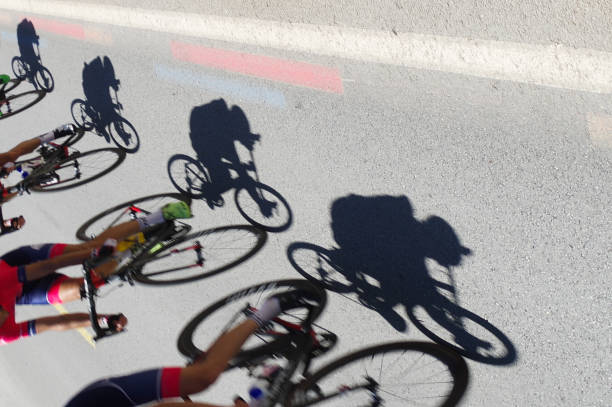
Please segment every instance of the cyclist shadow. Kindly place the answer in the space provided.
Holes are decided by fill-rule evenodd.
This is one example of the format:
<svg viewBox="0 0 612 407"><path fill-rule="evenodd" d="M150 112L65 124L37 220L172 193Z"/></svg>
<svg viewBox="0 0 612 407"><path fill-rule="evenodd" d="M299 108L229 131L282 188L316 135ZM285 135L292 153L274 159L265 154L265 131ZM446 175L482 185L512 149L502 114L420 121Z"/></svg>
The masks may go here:
<svg viewBox="0 0 612 407"><path fill-rule="evenodd" d="M17 39L20 56L14 56L11 63L14 76L21 80L26 80L32 84L36 90L41 90L47 92L53 91L54 85L54 80L52 75L48 69L42 65L39 46L39 37L32 22L24 18L17 26Z"/></svg>
<svg viewBox="0 0 612 407"><path fill-rule="evenodd" d="M128 153L134 153L138 151L140 144L138 133L132 124L121 115L123 107L118 98L118 92L121 82L116 78L114 68L109 57L104 55L103 59L98 56L88 63L84 63L82 74L82 83L85 99L74 99L71 104L71 113L75 124L87 130L94 130L108 142L112 139L117 146Z"/></svg>
<svg viewBox="0 0 612 407"><path fill-rule="evenodd" d="M204 199L211 209L225 205L224 193L234 189L234 199L237 209L247 221L268 231L279 232L289 228L292 221L292 212L286 200L273 188L260 182L253 152L256 143L260 141L261 136L251 132L248 120L243 110L237 106L229 107L222 98L193 108L190 117L190 139L197 158L182 154L174 154L168 161L168 175L176 189L194 199Z"/></svg>
<svg viewBox="0 0 612 407"><path fill-rule="evenodd" d="M408 197L348 195L333 202L331 210L333 236L338 246L328 249L306 242L293 242L287 249L289 260L296 270L305 277L366 306L376 311L396 330L406 332L408 319L424 334L436 342L452 347L465 356L480 362L499 365L512 363L516 358L516 351L510 340L487 320L459 306L452 268L459 265L464 257L472 252L462 246L452 227L440 217L432 216L423 221L416 220Z"/></svg>

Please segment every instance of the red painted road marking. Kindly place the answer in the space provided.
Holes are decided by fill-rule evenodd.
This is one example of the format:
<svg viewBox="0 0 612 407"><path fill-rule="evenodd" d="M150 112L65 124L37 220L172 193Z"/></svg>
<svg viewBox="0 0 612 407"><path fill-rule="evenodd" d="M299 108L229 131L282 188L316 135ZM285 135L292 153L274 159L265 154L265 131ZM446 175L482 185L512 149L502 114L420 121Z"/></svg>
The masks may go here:
<svg viewBox="0 0 612 407"><path fill-rule="evenodd" d="M93 28L86 28L79 24L59 22L57 21L35 17L25 17L32 21L36 30L41 30L77 39L104 45L112 45L112 37L108 32Z"/></svg>
<svg viewBox="0 0 612 407"><path fill-rule="evenodd" d="M75 38L80 39L85 39L85 34L84 30L82 26L78 24L68 23L63 23L52 20L43 19L35 17L29 17L28 19L32 21L36 30L41 30Z"/></svg>
<svg viewBox="0 0 612 407"><path fill-rule="evenodd" d="M172 54L176 59L201 65L291 84L342 94L343 90L342 80L337 69L307 63L276 58L260 55L256 55L189 44L176 41L171 41Z"/></svg>

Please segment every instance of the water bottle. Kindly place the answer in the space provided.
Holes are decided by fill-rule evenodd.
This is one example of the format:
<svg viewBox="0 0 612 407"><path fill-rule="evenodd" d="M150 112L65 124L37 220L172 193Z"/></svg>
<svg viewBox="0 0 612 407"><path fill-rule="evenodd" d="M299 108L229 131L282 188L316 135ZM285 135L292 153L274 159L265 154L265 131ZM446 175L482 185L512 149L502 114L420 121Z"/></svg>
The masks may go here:
<svg viewBox="0 0 612 407"><path fill-rule="evenodd" d="M264 405L264 402L268 394L268 389L272 380L275 378L280 371L280 366L275 364L264 365L261 370L260 374L257 375L257 380L253 383L249 389L249 394L250 398L249 407L260 407Z"/></svg>
<svg viewBox="0 0 612 407"><path fill-rule="evenodd" d="M25 179L29 174L28 170L27 172L25 167L24 169L21 165L17 165L19 166L16 166L16 170L21 174L22 179Z"/></svg>
<svg viewBox="0 0 612 407"><path fill-rule="evenodd" d="M258 378L251 386L249 389L249 394L250 398L249 407L260 407L264 405L265 398L267 395L267 388L270 384L266 378Z"/></svg>

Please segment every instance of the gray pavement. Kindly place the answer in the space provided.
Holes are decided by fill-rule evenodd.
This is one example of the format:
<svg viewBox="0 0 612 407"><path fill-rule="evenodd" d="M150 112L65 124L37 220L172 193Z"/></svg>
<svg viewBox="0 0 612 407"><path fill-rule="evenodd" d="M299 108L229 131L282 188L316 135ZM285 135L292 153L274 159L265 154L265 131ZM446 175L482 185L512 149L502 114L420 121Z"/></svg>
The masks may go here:
<svg viewBox="0 0 612 407"><path fill-rule="evenodd" d="M289 203L295 219L288 231L271 235L266 246L256 257L232 270L194 284L167 288L121 287L98 302L104 312L123 311L130 319L129 331L92 346L76 332L46 334L0 347L0 405L27 406L60 406L70 395L96 378L157 366L183 364L174 345L179 331L190 316L226 292L261 281L301 276L287 258L287 248L294 242L307 242L329 249L337 247L376 270L370 276L388 297L386 305L365 307L363 295L332 293L320 325L332 328L341 338L339 346L316 365L360 347L389 340L428 338L408 317L407 309L422 310L412 297L419 292L419 270L448 283L449 279L440 264L456 246L452 241L426 242L430 226L438 237L448 229L435 229L435 219L442 219L471 253L451 268L458 312L465 308L475 317L463 320L470 332L493 345L491 352L479 347L468 361L472 379L463 406L607 406L612 404L610 310L612 171L612 99L610 94L580 92L470 76L362 62L210 40L57 19L109 34L112 42L83 41L40 28L42 62L53 74L56 89L30 110L0 122L3 131L2 150L71 120L70 103L83 96L82 65L98 56L109 56L121 85L117 95L124 108L122 114L137 129L141 145L116 171L86 186L61 193L24 195L3 206L5 215L22 213L29 219L24 231L0 238L1 253L24 244L52 241L75 242L74 232L87 218L125 199L174 190L166 172L166 162L175 153L196 156L191 144L189 117L193 108L220 98L243 109L252 132L262 135L253 152L259 179L279 192ZM400 31L543 44L556 43L610 51L610 3L603 1L587 10L567 1L561 6L539 4L471 10L464 4L454 4L456 14L436 4L427 7L396 3L359 2L354 8L337 5L328 10L306 2L302 8L252 2L243 8L235 2L163 2L171 10L382 29L397 27ZM175 41L337 68L343 83L343 93L332 93L174 60L170 47ZM224 207L212 210L202 201L194 202L196 228L243 222L229 191ZM5 72L19 51L12 35L23 14L2 10L0 53ZM245 395L247 378L230 374L198 399L223 403L237 393ZM18 307L17 320L58 313L53 307ZM91 134L78 145L83 150L109 145L104 138ZM499 332L498 338L472 322L491 323ZM85 311L85 303L65 304L68 311ZM432 328L439 335L449 337L443 328ZM332 214L334 202L344 210ZM80 271L76 266L67 272L76 276Z"/></svg>

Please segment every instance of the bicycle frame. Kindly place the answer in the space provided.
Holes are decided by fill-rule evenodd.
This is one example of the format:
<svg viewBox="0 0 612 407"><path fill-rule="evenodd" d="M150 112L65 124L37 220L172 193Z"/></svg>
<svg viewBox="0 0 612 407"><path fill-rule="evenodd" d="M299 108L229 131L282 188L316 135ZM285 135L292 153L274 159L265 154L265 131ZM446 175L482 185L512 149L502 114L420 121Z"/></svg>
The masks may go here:
<svg viewBox="0 0 612 407"><path fill-rule="evenodd" d="M288 396L294 385L292 378L299 369L302 375L306 376L312 359L319 355L315 352L321 344L312 326L312 316L311 312L301 326L278 317L271 320L287 329L288 333L281 334L269 329L258 335L282 335L276 340L250 350L242 351L240 355L230 361L226 370L237 368L247 368L251 375L255 368L270 357L281 356L287 360L287 364L279 372L270 383L263 407L272 407L284 401ZM242 313L251 313L255 311L254 307L248 306ZM329 331L324 330L331 335L330 337L335 343L337 336ZM231 325L232 321L227 324Z"/></svg>
<svg viewBox="0 0 612 407"><path fill-rule="evenodd" d="M135 284L133 275L135 271L140 269L149 259L156 246L170 238L174 238L182 236L190 230L190 226L181 222L172 221L173 227L177 224L182 225L178 230L174 227L168 229L164 229L158 233L151 239L138 246L138 250L133 255L131 260L114 274L106 279L108 281L119 279L126 282L131 285ZM95 342L105 337L120 333L100 328L98 321L98 314L96 310L96 305L97 289L94 285L92 279L91 274L95 267L94 261L90 260L86 260L83 264L84 282L83 286L82 299L87 299L91 324L96 336L93 338ZM196 251L198 260L195 265L201 265L204 261L201 254L201 247L198 242L192 246L184 249L181 251L190 250ZM149 212L136 207L132 206L128 208L135 218L135 213L147 213ZM172 251L167 256L171 255Z"/></svg>
<svg viewBox="0 0 612 407"><path fill-rule="evenodd" d="M52 173L56 170L73 166L75 170L74 177L59 182L68 182L74 179L79 179L81 175L79 164L77 160L70 164L62 166L58 164L62 159L70 156L68 148L68 143L81 134L77 134L70 136L61 144L51 143L42 146L37 150L44 161L32 171L28 176L16 184L5 188L0 182L0 188L2 188L2 195L17 193L21 195L25 192L30 194L30 188L36 185L42 175ZM82 130L77 131L82 132Z"/></svg>

